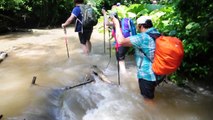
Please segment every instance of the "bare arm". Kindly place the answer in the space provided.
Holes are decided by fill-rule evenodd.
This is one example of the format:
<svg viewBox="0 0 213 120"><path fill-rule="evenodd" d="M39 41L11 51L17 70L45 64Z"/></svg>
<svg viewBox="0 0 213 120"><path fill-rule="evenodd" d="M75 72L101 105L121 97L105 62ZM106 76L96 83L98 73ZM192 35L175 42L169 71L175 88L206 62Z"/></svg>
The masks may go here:
<svg viewBox="0 0 213 120"><path fill-rule="evenodd" d="M75 18L75 16L76 15L72 14L70 16L66 21L66 22L61 25L62 27L63 28L64 28L70 24Z"/></svg>
<svg viewBox="0 0 213 120"><path fill-rule="evenodd" d="M113 17L112 20L115 26L116 32L116 36L118 43L122 45L123 46L132 46L132 42L131 44L130 39L129 37L125 38L122 33L120 26L119 20L117 18Z"/></svg>

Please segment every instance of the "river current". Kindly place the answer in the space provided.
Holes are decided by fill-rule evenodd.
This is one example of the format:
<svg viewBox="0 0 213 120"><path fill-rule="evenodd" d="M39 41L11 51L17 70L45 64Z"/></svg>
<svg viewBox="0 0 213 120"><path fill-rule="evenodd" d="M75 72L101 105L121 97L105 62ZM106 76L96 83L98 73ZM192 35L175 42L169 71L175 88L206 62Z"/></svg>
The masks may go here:
<svg viewBox="0 0 213 120"><path fill-rule="evenodd" d="M121 73L120 86L118 86L118 78L115 54L113 50L111 56L109 55L108 34L106 36L106 49L104 54L104 45L103 34L94 29L91 40L92 44L92 53L88 56L82 54L82 50L77 35L72 28L67 28L67 36L64 36L62 29L40 30L36 29L31 32L19 33L13 33L0 36L0 51L6 51L9 55L0 65L0 112L3 116L2 120L89 120L211 120L213 115L211 110L213 106L213 97L211 93L203 88L197 87L199 92L195 93L189 90L181 88L169 83L169 84L164 83L156 88L154 104L150 105L145 104L143 98L140 94L136 74L135 64L132 56L127 56L126 62L127 72L124 76ZM84 82L85 75L89 72L92 65L97 65L114 85L108 84L95 77L95 82L90 83L68 90L62 90L67 86L74 86ZM68 44L70 57L68 59L64 38L68 36ZM36 77L35 85L31 85L33 77Z"/></svg>

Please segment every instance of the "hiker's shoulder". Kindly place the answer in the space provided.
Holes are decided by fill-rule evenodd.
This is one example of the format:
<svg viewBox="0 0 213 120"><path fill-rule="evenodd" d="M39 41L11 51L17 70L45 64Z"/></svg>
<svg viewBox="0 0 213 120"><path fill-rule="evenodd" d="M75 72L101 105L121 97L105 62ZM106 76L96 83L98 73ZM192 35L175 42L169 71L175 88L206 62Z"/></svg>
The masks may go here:
<svg viewBox="0 0 213 120"><path fill-rule="evenodd" d="M78 5L74 7L73 10L80 10L80 6Z"/></svg>
<svg viewBox="0 0 213 120"><path fill-rule="evenodd" d="M78 15L81 11L79 6L75 6L72 11L73 14L77 16L78 16Z"/></svg>
<svg viewBox="0 0 213 120"><path fill-rule="evenodd" d="M161 33L156 29L157 28L152 27L150 28L146 31L146 33L159 34Z"/></svg>

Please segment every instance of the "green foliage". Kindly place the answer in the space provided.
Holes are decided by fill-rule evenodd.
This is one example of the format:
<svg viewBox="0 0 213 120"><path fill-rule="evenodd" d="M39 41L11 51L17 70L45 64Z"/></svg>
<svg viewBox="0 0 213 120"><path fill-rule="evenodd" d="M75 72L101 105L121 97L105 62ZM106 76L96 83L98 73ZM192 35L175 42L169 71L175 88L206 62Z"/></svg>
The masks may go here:
<svg viewBox="0 0 213 120"><path fill-rule="evenodd" d="M4 10L8 10L12 9L16 10L20 10L20 8L24 5L25 1L26 0L1 0L0 3L0 9Z"/></svg>
<svg viewBox="0 0 213 120"><path fill-rule="evenodd" d="M0 14L0 21L4 21L3 25L8 27L6 28L12 27L10 28L19 27L40 27L53 26L62 22L66 18L60 17L63 16L68 17L69 14L71 10L71 7L73 7L73 3L66 0L18 0L1 0L0 3L0 11L2 11L2 14ZM1 25L0 28L1 30Z"/></svg>
<svg viewBox="0 0 213 120"><path fill-rule="evenodd" d="M183 19L183 23L185 27L185 31L182 31L182 36L184 45L185 53L184 64L183 68L181 72L185 72L189 73L185 76L187 77L195 80L196 79L209 80L207 79L212 78L212 76L213 64L212 66L213 59L211 54L213 45L212 44L212 38L210 37L212 33L213 23L213 14L212 7L213 9L213 4L211 0L194 0L182 1L180 0L177 5L178 11L177 11Z"/></svg>

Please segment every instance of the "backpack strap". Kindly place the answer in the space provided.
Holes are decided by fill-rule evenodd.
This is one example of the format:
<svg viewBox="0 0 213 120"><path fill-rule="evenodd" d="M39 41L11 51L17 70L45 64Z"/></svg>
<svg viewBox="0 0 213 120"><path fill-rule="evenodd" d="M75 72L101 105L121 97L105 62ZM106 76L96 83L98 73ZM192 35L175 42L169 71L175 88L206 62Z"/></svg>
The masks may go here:
<svg viewBox="0 0 213 120"><path fill-rule="evenodd" d="M153 37L154 42L159 36L160 38L161 34L155 33L145 33L148 34L152 39ZM142 49L139 49L140 53L141 51L153 64L153 62L145 53Z"/></svg>
<svg viewBox="0 0 213 120"><path fill-rule="evenodd" d="M124 27L124 18L120 20L122 21L120 22L122 31L123 33Z"/></svg>
<svg viewBox="0 0 213 120"><path fill-rule="evenodd" d="M128 24L130 35L131 36L132 36L132 32L131 25L131 21L130 20L132 19L128 19Z"/></svg>
<svg viewBox="0 0 213 120"><path fill-rule="evenodd" d="M161 34L155 33L146 33L152 38L153 38L154 42L159 36L160 38Z"/></svg>
<svg viewBox="0 0 213 120"><path fill-rule="evenodd" d="M129 22L131 29L130 27L131 33L131 35L136 35L137 33L136 34L136 29L135 24L134 24L132 19L130 19Z"/></svg>

